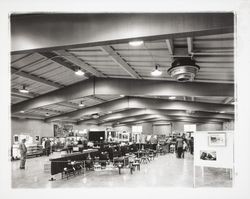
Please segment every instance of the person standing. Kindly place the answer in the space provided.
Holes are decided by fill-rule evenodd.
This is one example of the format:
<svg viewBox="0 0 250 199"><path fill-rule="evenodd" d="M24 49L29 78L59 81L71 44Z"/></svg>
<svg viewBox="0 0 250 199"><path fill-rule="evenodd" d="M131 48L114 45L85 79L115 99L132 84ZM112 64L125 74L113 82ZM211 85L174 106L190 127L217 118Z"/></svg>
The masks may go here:
<svg viewBox="0 0 250 199"><path fill-rule="evenodd" d="M44 137L42 141L43 155L46 155L45 144L46 139Z"/></svg>
<svg viewBox="0 0 250 199"><path fill-rule="evenodd" d="M177 153L177 157L180 158L182 157L183 149L183 142L184 142L182 137L178 136L176 140L176 145Z"/></svg>
<svg viewBox="0 0 250 199"><path fill-rule="evenodd" d="M45 142L45 151L47 156L51 155L50 154L51 144L49 139L47 138Z"/></svg>
<svg viewBox="0 0 250 199"><path fill-rule="evenodd" d="M191 155L193 155L194 147L194 139L195 138L191 137L190 142L190 151Z"/></svg>
<svg viewBox="0 0 250 199"><path fill-rule="evenodd" d="M22 140L19 146L20 154L21 155L20 160L20 169L25 169L25 166L27 154L27 148L25 144L26 140L27 139L22 139Z"/></svg>

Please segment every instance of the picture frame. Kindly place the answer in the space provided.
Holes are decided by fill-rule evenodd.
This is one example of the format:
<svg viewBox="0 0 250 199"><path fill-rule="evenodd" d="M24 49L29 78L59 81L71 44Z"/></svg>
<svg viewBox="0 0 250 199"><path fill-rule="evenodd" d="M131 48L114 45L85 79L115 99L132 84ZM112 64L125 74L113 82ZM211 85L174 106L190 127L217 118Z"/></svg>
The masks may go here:
<svg viewBox="0 0 250 199"><path fill-rule="evenodd" d="M225 147L226 145L226 133L212 133L208 135L208 146L219 147Z"/></svg>
<svg viewBox="0 0 250 199"><path fill-rule="evenodd" d="M201 150L200 153L200 160L209 161L216 161L217 159L217 152L214 150Z"/></svg>

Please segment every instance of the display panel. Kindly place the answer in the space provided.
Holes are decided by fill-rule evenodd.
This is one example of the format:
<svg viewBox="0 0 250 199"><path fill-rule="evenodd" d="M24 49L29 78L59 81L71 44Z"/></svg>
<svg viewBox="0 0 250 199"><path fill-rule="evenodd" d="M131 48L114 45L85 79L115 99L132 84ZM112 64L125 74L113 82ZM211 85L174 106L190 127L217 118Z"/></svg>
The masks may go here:
<svg viewBox="0 0 250 199"><path fill-rule="evenodd" d="M89 134L89 141L97 141L98 142L106 140L105 139L105 131L90 131Z"/></svg>

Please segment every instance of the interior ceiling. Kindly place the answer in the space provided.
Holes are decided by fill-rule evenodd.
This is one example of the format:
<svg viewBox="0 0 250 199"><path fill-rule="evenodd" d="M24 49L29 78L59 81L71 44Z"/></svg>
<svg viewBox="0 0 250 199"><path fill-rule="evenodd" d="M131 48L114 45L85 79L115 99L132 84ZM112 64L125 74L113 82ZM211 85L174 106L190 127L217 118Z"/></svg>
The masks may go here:
<svg viewBox="0 0 250 199"><path fill-rule="evenodd" d="M92 77L110 79L114 78L148 80L154 82L153 80L164 80L166 83L174 81L167 72L175 57L193 57L200 69L193 82L198 85L202 82L207 83L217 83L214 85L234 84L234 32L229 33L200 35L195 35L192 37L183 37L172 35L171 40L170 38L145 41L143 45L135 47L130 46L127 42L108 45L94 45L90 47L83 47L71 48L66 47L59 50L55 50L13 53L11 56L11 100L12 108L16 106L23 107L23 103L33 103L33 100L50 93L56 92L74 85L79 82L83 84ZM190 102L190 105L169 107L169 108L162 107L149 109L145 107L138 109L129 106L125 107L116 105L112 112L103 107L108 102L112 103L120 99L124 99L122 91L108 94L102 93L92 93L89 95L83 94L75 98L74 96L68 97L59 102L54 103L54 98L46 98L49 103L33 108L23 109L24 113L16 112L12 112L12 117L43 119L47 121L61 121L94 123L111 125L124 124L131 124L146 121L177 121L200 122L222 122L233 118L234 114L234 110L224 110L224 105L233 106L234 95L229 96L223 94L209 97L204 89L204 94L200 93L199 95L185 94L160 95L149 93L127 95L130 97L136 97L143 100L151 99L169 102ZM70 114L80 110L84 113L84 110L90 110L91 107L99 114L99 118L92 118L94 112L75 117L70 117ZM218 110L194 108L189 109L193 102L202 103L208 107L218 105ZM152 72L156 64L160 65L159 69L164 73L159 77L152 77L150 73ZM79 67L85 72L85 76L78 76L73 72ZM24 84L30 92L27 94L20 93L19 90ZM108 120L108 116L114 116L118 113L120 114L118 119ZM169 96L176 96L176 99L169 100ZM78 107L81 102L86 106ZM155 110L165 110L160 113ZM145 109L150 110L145 114ZM220 111L220 104L223 108ZM130 111L129 115L126 113Z"/></svg>

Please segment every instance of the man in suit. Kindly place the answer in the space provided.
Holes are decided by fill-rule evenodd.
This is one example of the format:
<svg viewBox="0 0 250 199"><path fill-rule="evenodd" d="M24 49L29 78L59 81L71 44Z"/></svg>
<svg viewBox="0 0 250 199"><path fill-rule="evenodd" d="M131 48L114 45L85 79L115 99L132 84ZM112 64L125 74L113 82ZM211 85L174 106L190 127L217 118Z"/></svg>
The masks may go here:
<svg viewBox="0 0 250 199"><path fill-rule="evenodd" d="M27 154L27 149L25 144L26 140L27 139L22 139L22 141L19 146L21 158L20 159L20 169L25 169L25 165Z"/></svg>

